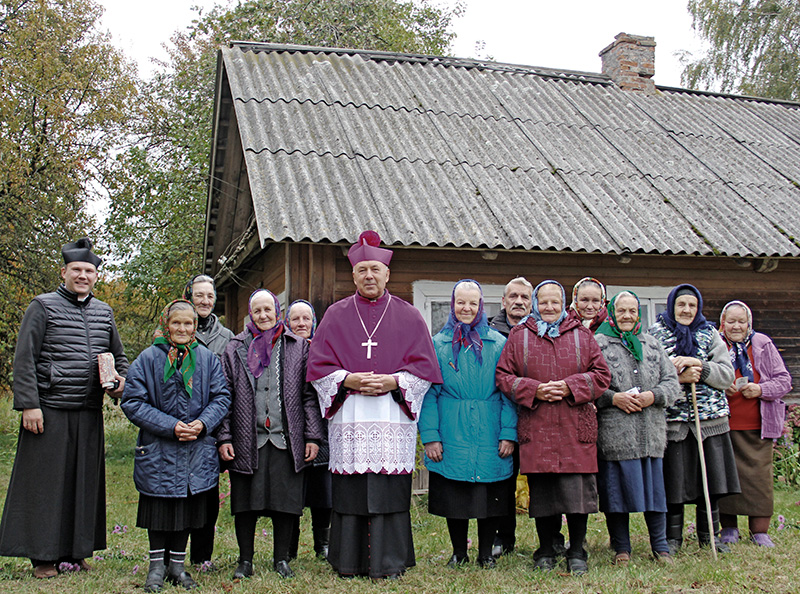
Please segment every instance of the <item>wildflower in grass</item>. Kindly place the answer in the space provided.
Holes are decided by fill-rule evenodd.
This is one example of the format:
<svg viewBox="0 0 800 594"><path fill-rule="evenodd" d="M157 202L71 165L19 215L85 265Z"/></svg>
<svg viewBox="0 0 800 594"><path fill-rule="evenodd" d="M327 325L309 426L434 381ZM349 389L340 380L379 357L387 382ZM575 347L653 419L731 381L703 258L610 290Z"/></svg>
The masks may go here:
<svg viewBox="0 0 800 594"><path fill-rule="evenodd" d="M262 536L267 537L269 536L268 531L266 529L262 529Z"/></svg>
<svg viewBox="0 0 800 594"><path fill-rule="evenodd" d="M467 541L467 549L470 549L472 546L472 540L468 538Z"/></svg>
<svg viewBox="0 0 800 594"><path fill-rule="evenodd" d="M96 561L103 561L104 559L104 557L100 555L94 555L93 559Z"/></svg>
<svg viewBox="0 0 800 594"><path fill-rule="evenodd" d="M133 567L132 572L133 575L137 574L138 570L139 570L139 566L138 564Z"/></svg>
<svg viewBox="0 0 800 594"><path fill-rule="evenodd" d="M71 563L66 561L60 563L58 567L59 572L65 573L66 572L76 572L80 570L80 565Z"/></svg>
<svg viewBox="0 0 800 594"><path fill-rule="evenodd" d="M210 560L206 560L200 565L199 570L202 572L208 572L212 570L213 564Z"/></svg>
<svg viewBox="0 0 800 594"><path fill-rule="evenodd" d="M690 522L687 528L687 534L690 535L695 533L696 528L695 523L691 522Z"/></svg>
<svg viewBox="0 0 800 594"><path fill-rule="evenodd" d="M778 521L778 526L777 528L779 531L784 529L785 528L785 524L786 518L782 515L778 515L777 519Z"/></svg>

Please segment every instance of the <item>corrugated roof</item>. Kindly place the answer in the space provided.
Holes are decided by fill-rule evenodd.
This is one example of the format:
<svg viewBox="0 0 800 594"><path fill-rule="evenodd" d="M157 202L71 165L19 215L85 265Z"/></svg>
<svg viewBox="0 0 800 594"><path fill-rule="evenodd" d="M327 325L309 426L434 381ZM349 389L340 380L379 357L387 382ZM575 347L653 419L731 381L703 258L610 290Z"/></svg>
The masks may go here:
<svg viewBox="0 0 800 594"><path fill-rule="evenodd" d="M376 229L387 244L622 253L626 252L766 257L800 255L800 110L794 105L665 89L651 97L621 91L603 75L433 57L257 44L235 44L220 51L242 142L261 241L354 241L365 227Z"/></svg>

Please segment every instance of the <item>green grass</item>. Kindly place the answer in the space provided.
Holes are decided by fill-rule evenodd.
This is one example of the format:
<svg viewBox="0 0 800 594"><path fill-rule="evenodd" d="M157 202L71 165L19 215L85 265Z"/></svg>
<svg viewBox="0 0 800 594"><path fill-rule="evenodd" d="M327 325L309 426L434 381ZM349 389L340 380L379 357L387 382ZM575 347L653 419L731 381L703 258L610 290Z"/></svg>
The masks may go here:
<svg viewBox="0 0 800 594"><path fill-rule="evenodd" d="M532 571L532 554L535 547L535 524L524 515L518 515L518 546L515 554L502 558L494 571L479 570L475 565L453 571L444 566L451 553L445 520L428 514L424 497L415 497L412 511L417 563L399 583L373 582L365 579L339 580L325 563L314 557L308 513L303 518L299 558L291 564L297 578L282 581L271 569L272 540L269 519L259 521L256 550L256 576L238 584L230 580L238 556L228 503L223 506L218 524L215 560L222 570L214 573L193 572L202 592L260 593L265 592L330 593L405 592L469 593L554 592L590 594L743 593L800 593L800 491L776 490L776 509L771 534L778 547L767 550L744 542L714 562L709 551L698 549L696 539L690 535L674 567L664 567L651 561L645 527L640 514L632 516L633 561L626 569L611 566L612 555L602 514L590 515L588 536L590 574L578 579L565 574L563 566L548 575ZM108 549L98 552L92 573L64 574L50 581L33 580L29 563L26 559L0 558L0 592L29 593L141 593L147 569L147 531L134 527L138 497L132 482L132 454L136 433L117 407L107 406L106 415ZM4 496L13 460L20 415L9 411L10 401L0 397L0 495ZM221 494L228 492L227 475L223 475ZM687 506L687 524L693 521L694 509ZM778 515L785 516L784 528L778 530ZM115 525L128 526L125 532L113 533ZM470 537L476 540L476 526L472 522ZM167 585L165 593L183 591Z"/></svg>

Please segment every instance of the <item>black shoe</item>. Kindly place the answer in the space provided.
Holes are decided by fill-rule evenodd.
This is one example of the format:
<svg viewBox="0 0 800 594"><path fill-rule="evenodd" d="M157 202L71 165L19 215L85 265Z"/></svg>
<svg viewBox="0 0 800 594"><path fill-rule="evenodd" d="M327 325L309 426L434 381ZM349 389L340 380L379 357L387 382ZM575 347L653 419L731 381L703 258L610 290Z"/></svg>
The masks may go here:
<svg viewBox="0 0 800 594"><path fill-rule="evenodd" d="M539 570L546 571L551 571L555 568L557 561L555 557L543 556L535 559L534 564L534 568Z"/></svg>
<svg viewBox="0 0 800 594"><path fill-rule="evenodd" d="M457 568L469 564L469 560L468 556L459 557L458 555L454 554L450 559L446 565L447 567L452 568Z"/></svg>
<svg viewBox="0 0 800 594"><path fill-rule="evenodd" d="M496 559L492 555L484 557L480 557L477 559L477 563L481 568L486 569L492 569L496 567L497 563Z"/></svg>
<svg viewBox="0 0 800 594"><path fill-rule="evenodd" d="M148 573L144 587L144 591L150 593L155 592L159 592L162 590L166 573L166 568L163 559L159 561L150 561Z"/></svg>
<svg viewBox="0 0 800 594"><path fill-rule="evenodd" d="M254 573L252 561L248 560L239 560L238 565L233 575L232 580L239 580L251 577Z"/></svg>
<svg viewBox="0 0 800 594"><path fill-rule="evenodd" d="M188 590L197 588L197 584L193 579L190 574L183 569L183 564L179 565L170 563L169 569L166 578L167 581L176 586L182 586L183 588Z"/></svg>
<svg viewBox="0 0 800 594"><path fill-rule="evenodd" d="M588 564L586 560L579 558L567 558L567 569L571 574L576 576L580 576L584 575L588 573Z"/></svg>
<svg viewBox="0 0 800 594"><path fill-rule="evenodd" d="M291 578L295 576L294 572L291 569L288 561L284 560L279 560L274 562L274 568L277 573L283 578Z"/></svg>
<svg viewBox="0 0 800 594"><path fill-rule="evenodd" d="M327 559L329 550L329 542L330 528L326 528L322 529L318 528L313 530L314 546L314 550L317 557L321 559Z"/></svg>

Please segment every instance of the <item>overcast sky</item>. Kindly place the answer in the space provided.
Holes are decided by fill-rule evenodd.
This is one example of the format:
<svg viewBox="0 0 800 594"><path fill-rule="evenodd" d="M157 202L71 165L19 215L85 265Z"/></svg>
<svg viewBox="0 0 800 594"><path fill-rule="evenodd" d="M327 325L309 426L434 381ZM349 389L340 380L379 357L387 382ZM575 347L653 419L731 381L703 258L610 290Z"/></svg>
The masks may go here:
<svg viewBox="0 0 800 594"><path fill-rule="evenodd" d="M551 0L463 0L467 11L453 24L457 34L452 53L460 57L489 57L498 61L537 66L596 72L601 70L599 53L620 32L655 37L657 45L655 82L660 85L679 86L682 68L676 54L681 51L688 51L698 55L701 46L691 27L691 20L686 9L687 0L577 0L562 2ZM227 0L98 0L107 9L101 25L112 34L114 43L139 64L140 72L145 75L151 71L150 57L165 58L162 44L168 43L172 33L189 25L196 15L191 6L211 7L215 4L227 5ZM485 43L482 49L475 49L478 42ZM438 0L439 4L454 4L445 0Z"/></svg>

